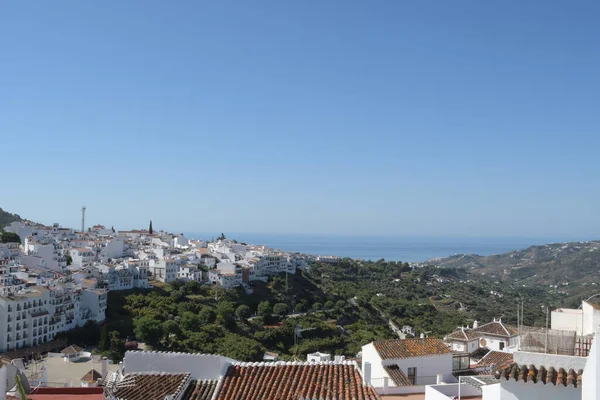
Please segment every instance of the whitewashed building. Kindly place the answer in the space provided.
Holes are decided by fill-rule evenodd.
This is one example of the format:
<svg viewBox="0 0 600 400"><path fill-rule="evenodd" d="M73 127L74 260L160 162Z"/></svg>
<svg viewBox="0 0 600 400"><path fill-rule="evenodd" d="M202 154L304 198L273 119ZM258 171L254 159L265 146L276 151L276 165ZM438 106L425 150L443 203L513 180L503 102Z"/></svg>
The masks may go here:
<svg viewBox="0 0 600 400"><path fill-rule="evenodd" d="M441 339L430 338L401 339L385 340L372 342L362 347L362 367L365 383L377 387L420 386L424 386L421 392L425 392L424 385L436 383L440 378L445 382L453 382L457 380L452 376L453 360L452 352Z"/></svg>

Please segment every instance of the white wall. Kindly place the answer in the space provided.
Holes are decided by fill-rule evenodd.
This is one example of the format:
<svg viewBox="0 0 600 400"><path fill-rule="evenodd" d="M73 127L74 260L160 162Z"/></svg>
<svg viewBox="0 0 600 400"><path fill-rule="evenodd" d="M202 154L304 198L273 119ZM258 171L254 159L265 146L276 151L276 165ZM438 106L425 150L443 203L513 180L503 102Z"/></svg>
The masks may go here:
<svg viewBox="0 0 600 400"><path fill-rule="evenodd" d="M217 380L231 363L235 363L236 361L226 357L214 355L162 352L127 351L123 362L124 364L125 373L146 372L157 371L175 373L190 373L193 380L208 379L213 380Z"/></svg>
<svg viewBox="0 0 600 400"><path fill-rule="evenodd" d="M561 309L551 312L551 329L562 330L576 330L578 336L582 334L582 310L567 309L563 312L559 311Z"/></svg>
<svg viewBox="0 0 600 400"><path fill-rule="evenodd" d="M384 365L388 365L397 364L408 377L408 367L417 367L417 385L425 379L427 384L435 383L437 374L444 374L444 382L455 382L456 380L452 375L452 354L443 354L445 355L440 355L420 357L405 359L392 359L383 361Z"/></svg>
<svg viewBox="0 0 600 400"><path fill-rule="evenodd" d="M454 396L458 396L458 384L442 384L440 385L427 385L425 392L425 400L447 400L454 397ZM481 396L482 392L478 389L474 387L464 383L463 382L460 386L461 397L466 396Z"/></svg>
<svg viewBox="0 0 600 400"><path fill-rule="evenodd" d="M362 366L361 370L364 371L365 362L371 362L371 379L373 380L378 379L379 382L382 382L381 378L388 376L383 367L382 366L382 360L374 346L372 342L362 347ZM393 383L390 379L389 385L393 385Z"/></svg>
<svg viewBox="0 0 600 400"><path fill-rule="evenodd" d="M600 398L600 349L597 348L600 346L600 333L595 333L593 342L583 375L582 380L582 389L583 399L596 399Z"/></svg>
<svg viewBox="0 0 600 400"><path fill-rule="evenodd" d="M593 334L596 332L597 328L600 323L600 311L593 307L588 303L584 301L582 304L583 315L583 319L582 323L583 327L583 334L586 335Z"/></svg>
<svg viewBox="0 0 600 400"><path fill-rule="evenodd" d="M585 369L586 365L587 357L582 357L559 355L528 352L520 351L513 353L513 361L519 365L523 365L524 364L528 366L532 364L536 366L536 367L543 366L547 367L552 366L564 368L567 372L571 368L577 371L580 369Z"/></svg>
<svg viewBox="0 0 600 400"><path fill-rule="evenodd" d="M582 392L580 388L557 386L550 384L545 385L541 383L531 383L517 382L513 380L505 380L503 377L500 384L500 400L530 400L534 399L553 400L567 400L582 399Z"/></svg>
<svg viewBox="0 0 600 400"><path fill-rule="evenodd" d="M500 400L501 398L501 388L500 383L496 383L498 384L494 384L483 386L482 389L482 398L485 400Z"/></svg>

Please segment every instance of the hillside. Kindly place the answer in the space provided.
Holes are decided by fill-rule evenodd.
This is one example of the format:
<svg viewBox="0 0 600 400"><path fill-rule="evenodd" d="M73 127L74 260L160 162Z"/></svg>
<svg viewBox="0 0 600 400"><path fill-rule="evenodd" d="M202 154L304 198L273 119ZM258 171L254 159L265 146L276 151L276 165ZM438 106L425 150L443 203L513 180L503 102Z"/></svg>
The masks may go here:
<svg viewBox="0 0 600 400"><path fill-rule="evenodd" d="M19 215L10 213L5 211L1 208L0 209L0 228L2 228L7 225L8 225L13 222L17 221L21 221L23 220Z"/></svg>
<svg viewBox="0 0 600 400"><path fill-rule="evenodd" d="M454 268L464 268L469 274L484 275L497 281L518 283L527 286L551 286L558 285L568 294L576 294L596 286L600 289L600 241L558 243L536 246L501 254L488 256L470 255L459 255L438 259L429 260L423 264Z"/></svg>

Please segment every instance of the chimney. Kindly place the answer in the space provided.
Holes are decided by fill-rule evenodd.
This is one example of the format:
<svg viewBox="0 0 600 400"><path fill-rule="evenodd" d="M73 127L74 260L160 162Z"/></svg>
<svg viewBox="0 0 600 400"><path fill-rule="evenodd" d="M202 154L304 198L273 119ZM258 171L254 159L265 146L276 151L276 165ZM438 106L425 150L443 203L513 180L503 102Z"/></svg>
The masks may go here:
<svg viewBox="0 0 600 400"><path fill-rule="evenodd" d="M498 321L500 323L502 323L501 318L499 318Z"/></svg>
<svg viewBox="0 0 600 400"><path fill-rule="evenodd" d="M103 357L102 360L102 366L101 370L102 378L105 379L107 375L108 371L108 359L107 357Z"/></svg>
<svg viewBox="0 0 600 400"><path fill-rule="evenodd" d="M444 375L440 373L436 375L436 384L439 384L437 385L444 383Z"/></svg>
<svg viewBox="0 0 600 400"><path fill-rule="evenodd" d="M371 363L366 361L363 364L363 380L365 385L370 386L371 386Z"/></svg>
<svg viewBox="0 0 600 400"><path fill-rule="evenodd" d="M124 366L122 361L120 362L119 363L119 370L121 377L124 375Z"/></svg>
<svg viewBox="0 0 600 400"><path fill-rule="evenodd" d="M477 329L478 327L478 321L475 320L473 323L473 329Z"/></svg>

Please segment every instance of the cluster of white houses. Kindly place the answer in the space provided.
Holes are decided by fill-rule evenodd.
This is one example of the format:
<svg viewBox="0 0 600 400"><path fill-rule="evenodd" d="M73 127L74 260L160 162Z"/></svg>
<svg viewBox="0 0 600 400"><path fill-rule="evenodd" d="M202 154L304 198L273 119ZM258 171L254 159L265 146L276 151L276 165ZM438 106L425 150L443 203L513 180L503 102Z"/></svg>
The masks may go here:
<svg viewBox="0 0 600 400"><path fill-rule="evenodd" d="M192 281L223 286L228 289L242 286L250 292L249 282L256 280L266 281L270 275L284 272L295 273L297 268L307 268L312 256L279 252L264 246L253 246L225 240L209 243L163 232L156 233L140 230L116 232L98 224L84 233L55 225L49 227L14 221L4 229L19 235L22 243L0 243L0 352L32 346L50 341L60 332L80 326L91 320L100 322L105 319L107 291L150 287L149 280L153 279L167 283L177 280Z"/></svg>

